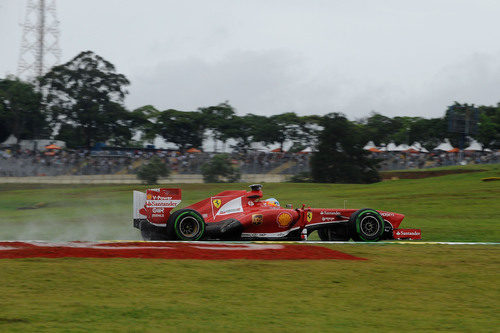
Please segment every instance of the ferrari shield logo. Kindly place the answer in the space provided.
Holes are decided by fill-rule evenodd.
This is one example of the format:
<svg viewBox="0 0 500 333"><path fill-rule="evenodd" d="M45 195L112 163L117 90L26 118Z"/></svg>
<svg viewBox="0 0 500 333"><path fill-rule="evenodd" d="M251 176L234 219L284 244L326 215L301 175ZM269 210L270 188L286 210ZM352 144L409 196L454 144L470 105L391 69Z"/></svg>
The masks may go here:
<svg viewBox="0 0 500 333"><path fill-rule="evenodd" d="M307 222L311 222L313 215L314 214L310 211L308 212L307 213Z"/></svg>
<svg viewBox="0 0 500 333"><path fill-rule="evenodd" d="M215 208L219 209L221 205L221 199L214 199L213 202L213 206L214 204Z"/></svg>

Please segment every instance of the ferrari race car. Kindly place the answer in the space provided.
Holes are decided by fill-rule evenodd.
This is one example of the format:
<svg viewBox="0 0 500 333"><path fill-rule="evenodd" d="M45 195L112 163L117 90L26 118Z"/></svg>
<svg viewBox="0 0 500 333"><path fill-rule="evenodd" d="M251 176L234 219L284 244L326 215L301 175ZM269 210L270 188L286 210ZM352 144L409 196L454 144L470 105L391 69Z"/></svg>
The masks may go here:
<svg viewBox="0 0 500 333"><path fill-rule="evenodd" d="M304 240L313 231L317 230L321 241L347 241L351 238L355 241L377 241L383 239L421 239L421 231L417 229L398 229L405 215L365 208L360 209L311 208L304 205L294 210L290 204L285 208L281 207L276 199L262 200L262 184L250 185L251 191L237 190L224 191L187 207L171 212L181 201L181 189L149 189L145 192L133 191L133 225L140 230L144 240L184 240L189 241L204 240Z"/></svg>

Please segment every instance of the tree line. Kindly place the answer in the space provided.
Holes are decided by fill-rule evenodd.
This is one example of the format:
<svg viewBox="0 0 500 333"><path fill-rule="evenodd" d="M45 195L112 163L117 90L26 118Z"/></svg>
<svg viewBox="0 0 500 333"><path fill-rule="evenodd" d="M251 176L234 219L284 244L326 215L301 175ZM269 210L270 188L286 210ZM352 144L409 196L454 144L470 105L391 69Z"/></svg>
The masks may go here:
<svg viewBox="0 0 500 333"><path fill-rule="evenodd" d="M292 151L299 151L306 147L321 144L318 140L331 134L324 131L339 131L338 127L332 124L333 119L349 130L341 132L348 136L356 136L355 140L363 144L370 140L378 144L392 142L397 144L419 142L428 149L432 149L447 136L455 146L462 144L463 134L452 132L450 125L457 115L477 115L477 127L468 133L486 147L497 148L500 144L500 104L493 106L479 106L457 103L449 106L441 118L430 118L398 116L390 118L375 112L366 117L352 121L340 114L300 116L293 112L267 116L253 114L237 115L235 109L227 101L213 106L201 107L190 112L172 109L160 110L151 105L146 105L133 110L127 110L123 103L130 82L123 74L117 73L114 65L91 51L84 51L65 64L54 67L34 84L12 77L0 79L0 143L12 134L18 139L34 139L47 138L65 141L69 148L84 147L90 148L99 142L105 142L109 145L120 147L141 147L152 142L158 136L175 145L182 151L194 147L200 147L205 138L210 137L226 145L231 139L235 149L246 151L254 141L265 145L278 144L283 148L284 142L293 142Z"/></svg>

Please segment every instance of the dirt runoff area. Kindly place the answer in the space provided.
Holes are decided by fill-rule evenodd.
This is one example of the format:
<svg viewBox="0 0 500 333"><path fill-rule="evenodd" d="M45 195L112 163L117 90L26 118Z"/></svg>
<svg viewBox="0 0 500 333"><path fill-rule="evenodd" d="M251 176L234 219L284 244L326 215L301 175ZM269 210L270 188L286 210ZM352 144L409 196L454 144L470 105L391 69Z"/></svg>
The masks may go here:
<svg viewBox="0 0 500 333"><path fill-rule="evenodd" d="M35 258L62 258L66 257L87 258L139 258L217 260L238 259L272 260L317 259L367 260L321 246L297 244L287 244L271 243L267 244L255 243L222 243L188 242L88 242L60 242L56 243L33 241L13 241L9 242L0 242L0 259Z"/></svg>
<svg viewBox="0 0 500 333"><path fill-rule="evenodd" d="M463 170L459 169L452 170L433 170L425 171L421 170L409 171L387 171L379 172L383 180L404 179L417 179L442 176L452 174L457 174L478 172L485 171L478 169L474 170L464 169Z"/></svg>

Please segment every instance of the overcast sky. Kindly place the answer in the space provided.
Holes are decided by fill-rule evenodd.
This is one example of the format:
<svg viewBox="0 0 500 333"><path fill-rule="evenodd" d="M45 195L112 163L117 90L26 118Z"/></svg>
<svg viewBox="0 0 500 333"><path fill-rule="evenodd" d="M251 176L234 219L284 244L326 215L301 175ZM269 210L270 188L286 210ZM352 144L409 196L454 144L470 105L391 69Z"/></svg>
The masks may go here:
<svg viewBox="0 0 500 333"><path fill-rule="evenodd" d="M274 114L293 111L301 115L342 112L352 119L363 117L374 111L390 116L403 115L440 117L453 101L491 105L500 101L500 0L494 0L344 0L315 1L271 0L184 1L146 0L57 0L57 14L60 22L62 62L66 62L83 50L92 50L112 63L132 81L125 104L131 109L150 103L161 110L169 108L192 110L228 100L239 113ZM0 0L0 77L16 73L26 6L23 0Z"/></svg>

